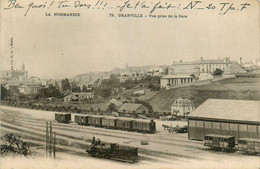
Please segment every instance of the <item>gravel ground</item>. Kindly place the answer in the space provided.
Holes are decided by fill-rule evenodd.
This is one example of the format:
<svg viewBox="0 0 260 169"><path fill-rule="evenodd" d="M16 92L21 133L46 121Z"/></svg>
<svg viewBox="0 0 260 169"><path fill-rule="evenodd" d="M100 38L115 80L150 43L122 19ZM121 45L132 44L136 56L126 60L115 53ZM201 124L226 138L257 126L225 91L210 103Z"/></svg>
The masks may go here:
<svg viewBox="0 0 260 169"><path fill-rule="evenodd" d="M186 134L169 133L162 128L162 124L175 126L177 125L181 126L186 125L186 121L162 121L156 120L158 133L152 134L144 134L140 133L115 130L85 126L79 126L74 123L70 124L60 124L54 121L54 116L55 112L32 110L2 106L0 114L1 120L1 134L10 132L17 133L21 133L23 138L39 146L41 148L33 148L34 154L27 158L21 157L7 157L1 158L1 168L26 168L30 169L37 165L37 161L47 165L41 168L83 168L87 166L94 168L119 168L172 168L178 166L178 168L212 168L213 165L217 168L259 168L260 164L260 158L256 156L249 156L243 155L239 152L232 153L220 152L216 152L204 147L202 142L189 140ZM135 164L129 164L102 159L90 158L85 151L90 146L93 135L106 143L117 143L121 145L125 145L139 148L139 162ZM55 161L45 157L44 149L45 141L45 125L46 121L53 121L53 129L57 134L58 149L57 153L57 159ZM150 145L141 145L139 141L147 140Z"/></svg>

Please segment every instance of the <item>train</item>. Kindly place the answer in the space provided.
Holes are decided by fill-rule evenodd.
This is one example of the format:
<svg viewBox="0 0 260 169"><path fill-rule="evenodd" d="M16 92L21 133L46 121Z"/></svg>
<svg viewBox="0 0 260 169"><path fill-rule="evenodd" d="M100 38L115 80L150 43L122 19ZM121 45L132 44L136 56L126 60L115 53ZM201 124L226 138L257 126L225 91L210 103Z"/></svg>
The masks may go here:
<svg viewBox="0 0 260 169"><path fill-rule="evenodd" d="M156 123L152 120L137 119L121 117L113 117L97 115L85 115L87 114L81 115L78 114L74 116L74 122L78 124L79 125L90 126L99 127L119 130L132 131L144 133L151 133L151 134L156 132ZM68 120L72 119L71 118L71 114L57 113L55 115L55 120L59 122L60 123L68 123Z"/></svg>
<svg viewBox="0 0 260 169"><path fill-rule="evenodd" d="M243 153L243 154L247 154L260 155L260 139L246 138L240 138L239 137L237 147L236 144L236 140L234 136L222 135L212 134L208 134L210 135L205 135L204 140L204 146L206 146L214 149L214 150L233 151L239 151Z"/></svg>
<svg viewBox="0 0 260 169"><path fill-rule="evenodd" d="M102 143L98 138L96 141L94 136L90 147L86 151L90 156L95 157L108 159L125 162L132 163L134 163L138 161L138 148L136 148L125 146L119 145L115 143L109 144Z"/></svg>

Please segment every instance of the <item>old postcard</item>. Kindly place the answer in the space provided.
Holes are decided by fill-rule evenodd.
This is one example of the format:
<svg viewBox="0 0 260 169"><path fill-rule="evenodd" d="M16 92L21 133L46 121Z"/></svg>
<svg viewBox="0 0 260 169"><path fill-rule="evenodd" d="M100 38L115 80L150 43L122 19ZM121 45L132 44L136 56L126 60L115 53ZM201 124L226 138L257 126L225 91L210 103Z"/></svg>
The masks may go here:
<svg viewBox="0 0 260 169"><path fill-rule="evenodd" d="M0 124L1 138L1 150L0 169L122 169L133 169L204 168L260 168L260 25L259 1L255 0L1 0L0 8L1 94Z"/></svg>

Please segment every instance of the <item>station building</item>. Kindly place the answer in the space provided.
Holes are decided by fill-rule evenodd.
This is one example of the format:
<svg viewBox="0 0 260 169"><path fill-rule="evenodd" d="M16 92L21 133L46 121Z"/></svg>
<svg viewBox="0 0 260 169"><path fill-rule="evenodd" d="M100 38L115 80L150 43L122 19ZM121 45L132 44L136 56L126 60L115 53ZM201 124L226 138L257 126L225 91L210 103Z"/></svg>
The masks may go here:
<svg viewBox="0 0 260 169"><path fill-rule="evenodd" d="M260 101L240 100L211 99L208 99L196 109L188 115L188 139L203 140L205 135L211 134L215 134L235 136L237 141L240 138L249 138L260 139Z"/></svg>
<svg viewBox="0 0 260 169"><path fill-rule="evenodd" d="M190 83L194 81L194 77L189 75L169 75L162 77L160 81L160 84L161 88L164 88L168 86L181 84Z"/></svg>

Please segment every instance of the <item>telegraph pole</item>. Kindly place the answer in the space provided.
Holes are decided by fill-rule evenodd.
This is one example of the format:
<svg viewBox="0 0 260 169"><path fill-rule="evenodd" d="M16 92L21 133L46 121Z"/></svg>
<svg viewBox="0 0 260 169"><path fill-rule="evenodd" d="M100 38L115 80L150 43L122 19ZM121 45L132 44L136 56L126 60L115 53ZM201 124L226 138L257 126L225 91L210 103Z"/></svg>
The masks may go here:
<svg viewBox="0 0 260 169"><path fill-rule="evenodd" d="M49 126L47 121L46 124L46 158L48 156L48 152L49 142L49 131L48 130Z"/></svg>
<svg viewBox="0 0 260 169"><path fill-rule="evenodd" d="M49 155L51 158L52 154L52 134L53 136L52 129L52 124L50 121L50 134L49 143L50 141L49 148Z"/></svg>
<svg viewBox="0 0 260 169"><path fill-rule="evenodd" d="M56 139L56 133L52 131L52 122L46 122L46 157L49 156L54 158L54 160L56 156L55 151L56 147L55 149Z"/></svg>
<svg viewBox="0 0 260 169"><path fill-rule="evenodd" d="M56 132L54 132L53 135L53 156L54 160L56 157L55 154L56 156L55 152L56 138Z"/></svg>

